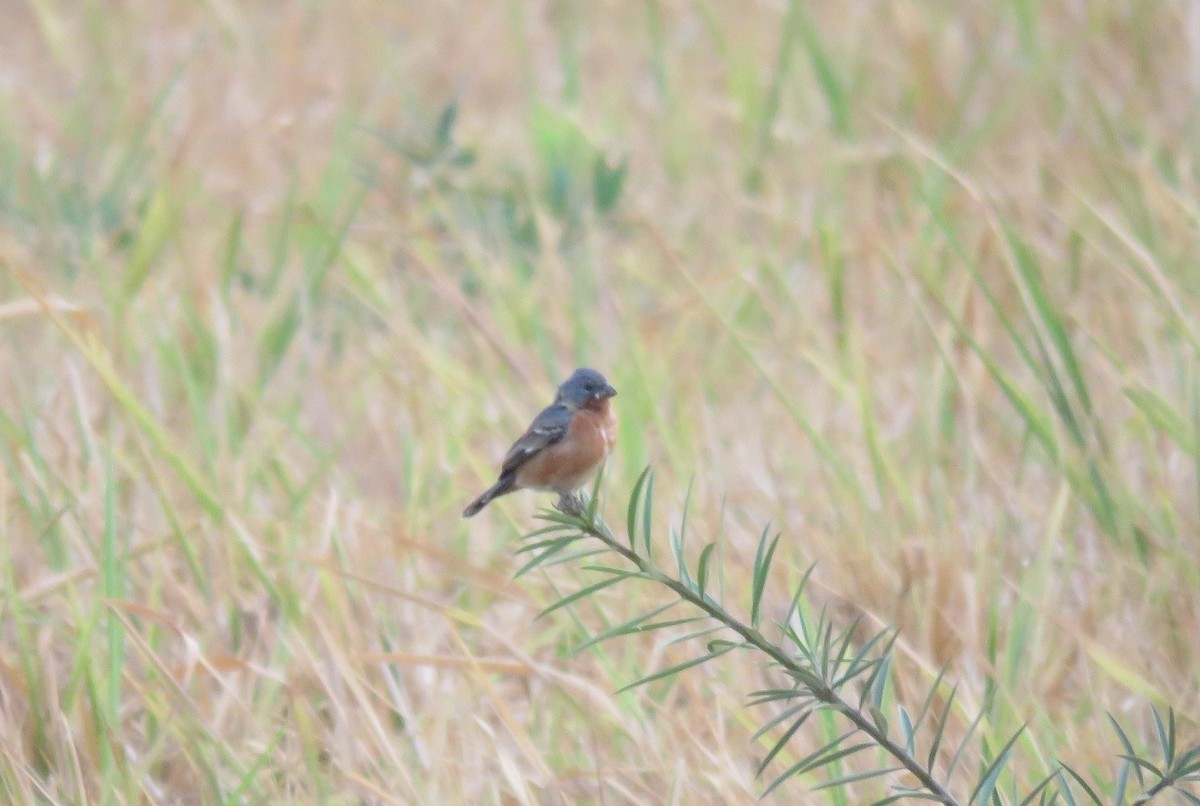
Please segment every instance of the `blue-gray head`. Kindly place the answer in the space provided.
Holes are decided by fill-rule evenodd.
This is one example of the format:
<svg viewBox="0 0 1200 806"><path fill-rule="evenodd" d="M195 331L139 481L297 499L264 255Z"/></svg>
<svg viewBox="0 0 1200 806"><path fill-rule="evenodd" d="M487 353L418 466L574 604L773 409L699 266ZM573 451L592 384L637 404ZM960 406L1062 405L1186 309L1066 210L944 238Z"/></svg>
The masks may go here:
<svg viewBox="0 0 1200 806"><path fill-rule="evenodd" d="M577 409L582 407L599 408L610 398L616 395L616 391L599 372L589 368L579 368L559 387L556 400L571 409Z"/></svg>

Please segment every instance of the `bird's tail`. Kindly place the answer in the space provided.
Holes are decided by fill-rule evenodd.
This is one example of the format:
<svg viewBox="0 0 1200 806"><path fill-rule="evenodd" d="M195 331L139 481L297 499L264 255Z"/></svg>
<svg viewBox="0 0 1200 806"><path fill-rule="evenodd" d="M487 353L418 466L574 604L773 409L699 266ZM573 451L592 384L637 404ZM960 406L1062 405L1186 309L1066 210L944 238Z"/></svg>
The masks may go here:
<svg viewBox="0 0 1200 806"><path fill-rule="evenodd" d="M514 487L514 478L509 476L502 476L497 482L466 507L461 515L465 518L471 518L479 512L494 499L512 491Z"/></svg>

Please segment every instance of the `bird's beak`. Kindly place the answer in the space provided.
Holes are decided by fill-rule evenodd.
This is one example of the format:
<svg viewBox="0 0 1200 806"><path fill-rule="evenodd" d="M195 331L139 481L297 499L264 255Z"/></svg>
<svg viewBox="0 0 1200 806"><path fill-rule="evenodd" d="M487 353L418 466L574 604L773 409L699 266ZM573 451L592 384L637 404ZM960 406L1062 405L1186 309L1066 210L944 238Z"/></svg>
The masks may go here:
<svg viewBox="0 0 1200 806"><path fill-rule="evenodd" d="M617 396L617 391L610 385L605 385L604 389L602 390L601 395L605 398L611 398Z"/></svg>

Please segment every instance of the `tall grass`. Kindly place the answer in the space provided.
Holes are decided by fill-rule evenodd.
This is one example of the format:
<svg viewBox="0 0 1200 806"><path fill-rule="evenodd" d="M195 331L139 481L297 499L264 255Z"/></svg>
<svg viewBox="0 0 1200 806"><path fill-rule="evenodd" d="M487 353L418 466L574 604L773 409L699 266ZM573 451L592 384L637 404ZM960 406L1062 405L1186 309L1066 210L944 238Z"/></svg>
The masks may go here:
<svg viewBox="0 0 1200 806"><path fill-rule="evenodd" d="M744 803L840 735L836 718L820 713L781 744L746 697L772 685L755 659L736 653L623 692L623 686L693 658L686 625L594 641L668 602L652 587L607 586L534 618L598 578L573 562L538 567L514 582L538 497L513 495L467 525L457 513L492 476L498 457L573 365L594 364L619 388L620 443L605 475L614 523L641 467L655 466L658 517L646 554L670 558L672 522L707 539L680 552L722 601L756 602L762 624L782 621L808 567L807 604L835 630L898 628L880 714L894 728L927 702L956 738L981 714L963 769L981 773L1015 733L996 792L1009 799L1067 764L1108 800L1142 791L1120 754L1153 758L1172 708L1179 750L1196 743L1200 472L1194 80L1200 36L1184 3L853 3L385 4L72 4L40 0L6 9L0 32L0 607L0 788L11 803L664 803ZM783 780L769 799L863 803L879 781L809 794L826 779L807 772ZM764 523L781 532L767 578L754 573Z"/></svg>

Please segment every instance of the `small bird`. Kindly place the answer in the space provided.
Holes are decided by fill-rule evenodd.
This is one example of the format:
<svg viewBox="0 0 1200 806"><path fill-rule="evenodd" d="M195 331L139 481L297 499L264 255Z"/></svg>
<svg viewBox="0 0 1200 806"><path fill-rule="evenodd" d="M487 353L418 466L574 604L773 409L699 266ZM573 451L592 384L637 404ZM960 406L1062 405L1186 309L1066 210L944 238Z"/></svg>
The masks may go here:
<svg viewBox="0 0 1200 806"><path fill-rule="evenodd" d="M575 493L602 465L615 445L617 419L609 400L618 393L598 371L580 367L558 389L554 402L537 416L524 434L514 443L505 456L498 481L464 509L463 518L473 517L495 498L520 489L530 489L556 492L560 497L556 506L561 510L578 514L581 510L581 502Z"/></svg>

